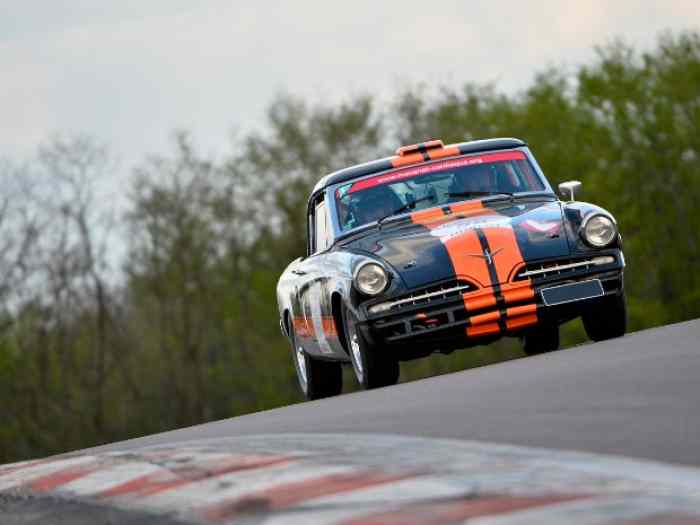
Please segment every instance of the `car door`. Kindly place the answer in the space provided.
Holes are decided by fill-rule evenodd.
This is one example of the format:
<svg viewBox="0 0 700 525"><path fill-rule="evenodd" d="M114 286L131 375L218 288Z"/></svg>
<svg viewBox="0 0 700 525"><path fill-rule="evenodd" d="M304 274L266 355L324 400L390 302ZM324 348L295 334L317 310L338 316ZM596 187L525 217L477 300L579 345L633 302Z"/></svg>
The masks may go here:
<svg viewBox="0 0 700 525"><path fill-rule="evenodd" d="M328 339L328 329L329 321L332 317L329 293L327 284L330 277L327 273L327 266L323 260L328 257L327 251L332 242L332 230L324 195L319 195L311 205L308 219L309 229L309 256L301 262L294 269L298 278L298 285L297 292L300 316L304 319L305 327L312 336L305 341L304 348L311 354L330 356L336 353Z"/></svg>

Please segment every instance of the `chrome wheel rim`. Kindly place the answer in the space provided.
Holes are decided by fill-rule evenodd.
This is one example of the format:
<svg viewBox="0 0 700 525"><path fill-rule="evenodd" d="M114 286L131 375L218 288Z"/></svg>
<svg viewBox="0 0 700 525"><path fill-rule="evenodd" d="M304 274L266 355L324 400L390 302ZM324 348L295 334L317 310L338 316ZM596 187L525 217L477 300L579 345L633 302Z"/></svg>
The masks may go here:
<svg viewBox="0 0 700 525"><path fill-rule="evenodd" d="M307 379L306 362L302 347L298 346L296 350L296 359L298 375L302 388L306 391L307 383Z"/></svg>
<svg viewBox="0 0 700 525"><path fill-rule="evenodd" d="M353 333L350 343L353 365L357 378L361 382L363 378L363 371L361 351L359 340L357 333Z"/></svg>

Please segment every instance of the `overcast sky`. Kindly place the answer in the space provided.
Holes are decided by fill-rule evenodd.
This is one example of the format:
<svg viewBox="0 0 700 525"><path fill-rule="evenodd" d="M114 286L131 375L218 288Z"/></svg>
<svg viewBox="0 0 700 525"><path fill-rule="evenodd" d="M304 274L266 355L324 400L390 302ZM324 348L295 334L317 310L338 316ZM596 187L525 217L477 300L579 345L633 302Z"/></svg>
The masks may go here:
<svg viewBox="0 0 700 525"><path fill-rule="evenodd" d="M621 36L634 45L651 46L661 30L700 28L700 0L518 1L325 1L113 0L0 0L0 156L22 157L32 153L38 142L55 132L88 132L108 143L127 165L148 152L166 150L172 128L190 128L202 150L213 155L224 150L231 129L249 130L264 125L264 110L277 93L284 91L318 101L334 101L353 93L391 94L406 82L442 83L457 86L467 81L493 82L508 93L526 86L536 71L548 65L574 66L591 59L593 46Z"/></svg>

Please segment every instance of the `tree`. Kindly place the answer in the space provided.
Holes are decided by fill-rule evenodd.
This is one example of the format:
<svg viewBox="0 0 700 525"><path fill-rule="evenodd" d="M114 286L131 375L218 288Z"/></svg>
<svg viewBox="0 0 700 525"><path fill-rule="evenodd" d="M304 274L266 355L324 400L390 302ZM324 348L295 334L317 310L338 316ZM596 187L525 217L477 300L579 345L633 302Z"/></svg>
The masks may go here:
<svg viewBox="0 0 700 525"><path fill-rule="evenodd" d="M599 62L581 69L579 77L578 107L597 127L600 138L596 148L597 162L592 162L587 182L596 198L616 212L620 221L630 264L628 274L628 289L632 297L632 318L636 328L700 316L700 277L685 269L695 267L699 260L699 235L696 226L700 218L696 203L700 194L700 92L697 88L700 77L700 34L682 33L676 36L668 34L661 37L655 51L641 54L620 42L598 50Z"/></svg>
<svg viewBox="0 0 700 525"><path fill-rule="evenodd" d="M399 145L437 137L449 142L498 136L526 138L551 183L582 179L582 198L610 209L619 219L628 260L627 290L634 329L700 316L699 244L700 104L700 33L689 32L663 35L654 49L643 54L620 42L599 49L597 59L569 74L559 69L543 70L520 94L502 94L492 85L407 87L383 113L374 98L363 95L338 104L315 105L284 95L271 104L266 128L234 142L220 162L200 156L186 132L177 134L169 154L149 157L137 166L128 194L122 202L110 195L117 187L108 149L88 137L54 138L27 165L0 163L3 191L0 201L0 402L0 461L31 457L240 414L300 400L287 342L277 331L276 281L287 263L305 253L306 200L317 181L331 171L390 154ZM451 371L523 355L517 344L508 341L409 364L402 369L404 379ZM564 344L581 341L585 334L575 322L565 327ZM126 207L121 230L115 227L118 204Z"/></svg>

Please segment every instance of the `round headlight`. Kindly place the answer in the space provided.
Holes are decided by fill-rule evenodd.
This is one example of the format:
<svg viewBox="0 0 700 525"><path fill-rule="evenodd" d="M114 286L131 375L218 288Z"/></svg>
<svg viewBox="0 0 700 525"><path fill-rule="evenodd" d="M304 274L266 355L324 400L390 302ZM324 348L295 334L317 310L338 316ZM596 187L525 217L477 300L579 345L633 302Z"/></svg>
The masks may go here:
<svg viewBox="0 0 700 525"><path fill-rule="evenodd" d="M614 239L617 233L617 229L614 223L609 217L602 215L595 215L586 221L582 230L582 236L587 243L594 247L604 247L610 244Z"/></svg>
<svg viewBox="0 0 700 525"><path fill-rule="evenodd" d="M387 273L382 266L376 263L366 263L360 267L355 276L354 283L357 289L361 292L367 295L376 295L382 292L386 287L388 283L388 277Z"/></svg>

